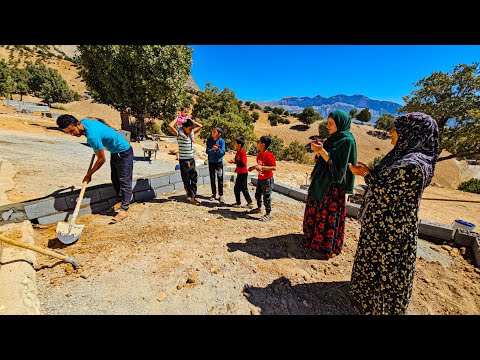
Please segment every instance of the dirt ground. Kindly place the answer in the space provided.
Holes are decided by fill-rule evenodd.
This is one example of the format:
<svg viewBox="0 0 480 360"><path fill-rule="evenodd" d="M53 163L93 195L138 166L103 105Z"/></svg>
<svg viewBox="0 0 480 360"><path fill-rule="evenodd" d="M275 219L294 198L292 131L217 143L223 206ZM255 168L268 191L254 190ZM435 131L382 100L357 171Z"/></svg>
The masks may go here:
<svg viewBox="0 0 480 360"><path fill-rule="evenodd" d="M37 254L37 282L42 313L47 314L355 314L350 304L348 289L358 237L359 226L356 220L348 219L344 249L340 255L327 261L319 259L316 254L305 250L301 244L301 232L304 204L275 193L273 197L273 221L263 223L257 220L258 215L247 215L245 209L236 209L208 201L210 190L208 184L199 187L201 206L187 204L182 192L157 198L149 202L132 205L129 217L122 223L108 226L109 216L90 215L79 218L85 226L81 238L70 246L62 245L56 238L55 225L35 226L35 236L38 244L56 249L75 258L82 267L74 272L71 265ZM413 295L408 314L480 314L480 271L472 265L471 253L459 254L465 250L419 240ZM231 186L225 185L227 204L234 201Z"/></svg>

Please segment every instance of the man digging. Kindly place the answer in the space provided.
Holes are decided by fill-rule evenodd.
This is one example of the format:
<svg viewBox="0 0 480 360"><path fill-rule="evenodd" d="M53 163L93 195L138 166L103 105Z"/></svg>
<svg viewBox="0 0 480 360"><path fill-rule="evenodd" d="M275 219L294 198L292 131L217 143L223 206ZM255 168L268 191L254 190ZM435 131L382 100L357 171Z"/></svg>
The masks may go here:
<svg viewBox="0 0 480 360"><path fill-rule="evenodd" d="M57 117L57 125L65 132L73 136L79 137L85 135L89 146L93 149L97 158L95 163L85 176L82 182L90 183L92 175L106 162L105 151L105 147L111 154L110 164L111 170L111 179L117 196L118 202L110 209L117 212L116 216L112 218L111 223L116 223L127 217L127 213L132 196L133 154L133 149L127 140L119 133L112 128L99 121L88 118L84 118L79 121L74 116L67 114Z"/></svg>

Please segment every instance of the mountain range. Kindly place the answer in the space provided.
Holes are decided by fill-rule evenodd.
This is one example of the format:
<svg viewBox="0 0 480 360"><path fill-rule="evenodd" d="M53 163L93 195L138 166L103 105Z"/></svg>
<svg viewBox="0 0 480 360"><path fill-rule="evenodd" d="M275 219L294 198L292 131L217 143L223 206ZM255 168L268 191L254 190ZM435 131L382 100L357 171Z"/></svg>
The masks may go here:
<svg viewBox="0 0 480 360"><path fill-rule="evenodd" d="M304 108L311 107L325 118L327 118L329 113L336 110L343 110L348 112L352 109L356 109L359 113L363 108L368 108L372 115L371 121L374 122L382 115L386 113L397 115L397 111L402 105L394 102L377 100L371 99L363 95L358 94L349 96L340 94L328 98L320 95L312 97L301 97L287 96L277 101L270 101L264 102L260 101L256 102L262 109L266 106L282 108L290 112L297 113L302 112Z"/></svg>

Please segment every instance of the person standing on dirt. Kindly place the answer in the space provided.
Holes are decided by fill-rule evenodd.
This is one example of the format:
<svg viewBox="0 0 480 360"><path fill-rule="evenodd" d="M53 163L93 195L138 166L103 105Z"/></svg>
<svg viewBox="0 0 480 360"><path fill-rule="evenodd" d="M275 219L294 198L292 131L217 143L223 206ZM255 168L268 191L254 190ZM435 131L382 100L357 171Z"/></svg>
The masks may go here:
<svg viewBox="0 0 480 360"><path fill-rule="evenodd" d="M182 137L180 133L176 130L174 126L178 119L174 119L169 125L170 130L177 138L179 152L178 156L181 175L185 190L187 194L187 199L191 204L198 205L200 204L196 198L197 186L197 181L198 175L196 169L192 139L189 135L193 131L197 132L202 128L201 124L191 119L187 119L183 124L183 132L187 135L186 138Z"/></svg>
<svg viewBox="0 0 480 360"><path fill-rule="evenodd" d="M223 138L222 139L223 132L222 128L218 126L212 128L211 133L211 137L208 138L206 144L206 152L208 155L208 159L209 171L212 194L210 201L216 200L216 183L218 183L218 191L219 197L218 199L220 203L224 203L223 192L223 157L225 153L225 142Z"/></svg>
<svg viewBox="0 0 480 360"><path fill-rule="evenodd" d="M438 157L439 141L439 132L437 122L426 114L415 112L394 117L394 127L390 133L394 147L373 169L363 163L349 164L351 171L356 175L363 176L368 187L357 219L361 225L361 229L353 267L350 285L352 299L356 308L361 314L384 315L404 315L411 297L413 284L417 249L418 219L419 206L423 191L431 182Z"/></svg>
<svg viewBox="0 0 480 360"><path fill-rule="evenodd" d="M129 207L132 197L133 157L133 149L127 140L113 128L99 121L88 118L84 118L79 121L74 116L67 114L57 117L57 125L65 132L73 136L79 137L85 135L89 146L93 149L97 158L95 163L85 176L82 182L90 183L92 175L106 163L105 148L111 153L110 161L111 173L111 179L117 196L118 202L113 206L112 210L118 213L110 222L115 223L120 221L127 217Z"/></svg>

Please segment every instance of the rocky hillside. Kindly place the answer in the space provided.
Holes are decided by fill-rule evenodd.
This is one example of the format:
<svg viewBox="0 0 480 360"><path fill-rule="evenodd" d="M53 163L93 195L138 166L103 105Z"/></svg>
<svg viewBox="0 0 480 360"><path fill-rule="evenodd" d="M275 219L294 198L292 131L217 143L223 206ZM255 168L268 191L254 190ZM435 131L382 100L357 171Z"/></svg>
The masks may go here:
<svg viewBox="0 0 480 360"><path fill-rule="evenodd" d="M346 95L337 95L327 98L320 95L313 97L297 97L289 96L277 101L261 102L257 102L258 105L262 107L268 106L273 107L280 107L295 113L302 112L304 108L311 107L325 118L326 118L331 111L338 110L343 110L348 112L352 109L362 110L364 108L368 108L372 114L372 121L374 121L383 114L388 113L393 114L397 114L397 109L403 105L388 101L373 100L363 95L354 95L350 96Z"/></svg>

